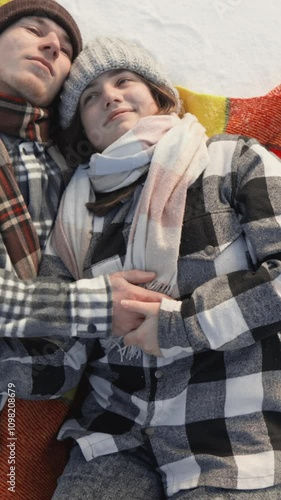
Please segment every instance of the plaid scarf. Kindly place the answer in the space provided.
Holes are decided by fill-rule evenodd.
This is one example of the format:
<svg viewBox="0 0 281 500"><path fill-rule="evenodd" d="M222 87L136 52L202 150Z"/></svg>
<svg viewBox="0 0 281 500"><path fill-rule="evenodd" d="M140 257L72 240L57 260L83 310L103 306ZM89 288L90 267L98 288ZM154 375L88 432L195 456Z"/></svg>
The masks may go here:
<svg viewBox="0 0 281 500"><path fill-rule="evenodd" d="M19 187L14 175L12 163L7 150L1 139L0 141L0 229L5 246L18 277L22 279L31 279L37 276L38 268L41 257L41 252L38 237ZM32 141L45 142L48 140L48 129L49 115L47 110L33 107L22 99L8 96L0 93L0 132L12 136L20 137L26 140Z"/></svg>
<svg viewBox="0 0 281 500"><path fill-rule="evenodd" d="M47 253L57 252L65 264L76 278L83 277L83 265L90 241L90 232L93 223L92 216L85 206L91 194L91 185L100 192L108 192L135 181L147 168L148 174L132 223L124 266L124 270L128 269L153 270L158 274L154 282L149 284L149 288L162 291L174 297L178 297L177 276L177 265L187 189L198 177L207 166L208 159L205 130L193 115L187 113L182 120L173 115L151 116L139 120L133 129L125 134L100 155L93 155L88 169L81 165L73 176L63 197L55 227Z"/></svg>

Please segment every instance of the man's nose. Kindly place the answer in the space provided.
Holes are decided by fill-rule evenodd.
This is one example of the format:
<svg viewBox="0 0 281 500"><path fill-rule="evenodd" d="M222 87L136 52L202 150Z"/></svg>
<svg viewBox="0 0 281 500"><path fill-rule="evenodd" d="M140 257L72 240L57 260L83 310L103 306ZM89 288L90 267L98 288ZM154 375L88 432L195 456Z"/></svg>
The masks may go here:
<svg viewBox="0 0 281 500"><path fill-rule="evenodd" d="M57 59L59 56L60 52L60 48L61 48L59 39L56 33L54 32L49 32L45 37L41 38L39 46L39 49L43 51L48 53L53 59Z"/></svg>

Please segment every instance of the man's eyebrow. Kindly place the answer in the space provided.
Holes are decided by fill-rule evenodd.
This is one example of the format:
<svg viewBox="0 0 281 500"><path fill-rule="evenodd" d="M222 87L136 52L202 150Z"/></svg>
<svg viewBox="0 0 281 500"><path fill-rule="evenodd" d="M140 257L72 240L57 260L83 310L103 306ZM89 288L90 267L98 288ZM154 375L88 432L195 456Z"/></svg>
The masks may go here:
<svg viewBox="0 0 281 500"><path fill-rule="evenodd" d="M48 27L49 26L47 21L48 21L49 18L40 17L34 16L27 16L35 20L38 24L43 25ZM68 43L72 48L72 44L70 38L67 33L63 30L59 24L58 26L64 31L60 32L62 33L62 36L65 42ZM52 19L49 20L53 22L55 22L56 21L52 21Z"/></svg>

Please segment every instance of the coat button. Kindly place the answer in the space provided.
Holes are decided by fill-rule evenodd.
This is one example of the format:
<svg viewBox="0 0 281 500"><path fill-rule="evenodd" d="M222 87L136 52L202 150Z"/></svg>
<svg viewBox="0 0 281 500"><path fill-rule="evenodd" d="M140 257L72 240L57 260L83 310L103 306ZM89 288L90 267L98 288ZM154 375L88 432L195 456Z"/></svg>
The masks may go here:
<svg viewBox="0 0 281 500"><path fill-rule="evenodd" d="M96 333L97 329L96 325L93 324L89 324L87 329L88 333Z"/></svg>
<svg viewBox="0 0 281 500"><path fill-rule="evenodd" d="M155 375L156 378L159 379L163 377L164 373L162 370L156 370Z"/></svg>
<svg viewBox="0 0 281 500"><path fill-rule="evenodd" d="M205 253L210 256L214 254L215 250L213 246L211 245L207 245L205 249Z"/></svg>
<svg viewBox="0 0 281 500"><path fill-rule="evenodd" d="M153 436L154 432L154 429L151 427L149 427L144 430L146 431L144 431L147 436Z"/></svg>

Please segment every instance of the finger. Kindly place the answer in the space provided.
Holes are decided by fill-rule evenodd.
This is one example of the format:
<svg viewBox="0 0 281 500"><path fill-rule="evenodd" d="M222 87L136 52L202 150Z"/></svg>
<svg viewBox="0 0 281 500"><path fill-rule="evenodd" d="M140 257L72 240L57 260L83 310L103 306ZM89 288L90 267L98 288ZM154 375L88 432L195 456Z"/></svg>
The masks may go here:
<svg viewBox="0 0 281 500"><path fill-rule="evenodd" d="M151 290L149 290L145 288L139 287L137 291L135 289L136 295L137 293L137 298L139 301L148 302L161 302L163 298L171 298L166 295L162 293Z"/></svg>
<svg viewBox="0 0 281 500"><path fill-rule="evenodd" d="M150 311L150 308L148 307L148 303L137 301L123 299L122 301L121 299L121 306L128 310L128 311L137 313L145 315Z"/></svg>
<svg viewBox="0 0 281 500"><path fill-rule="evenodd" d="M134 284L145 283L152 281L156 277L156 273L155 272L145 271L134 270L130 270L128 271L122 271L118 274L125 279L130 283Z"/></svg>

